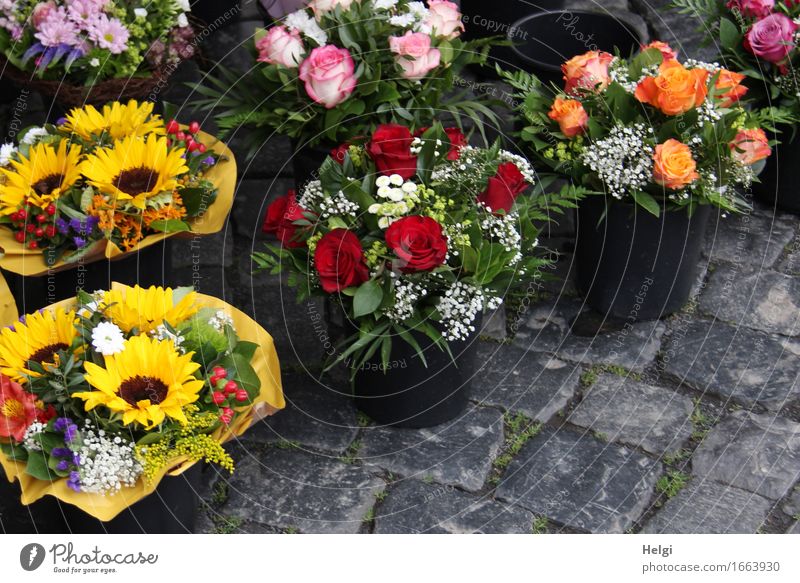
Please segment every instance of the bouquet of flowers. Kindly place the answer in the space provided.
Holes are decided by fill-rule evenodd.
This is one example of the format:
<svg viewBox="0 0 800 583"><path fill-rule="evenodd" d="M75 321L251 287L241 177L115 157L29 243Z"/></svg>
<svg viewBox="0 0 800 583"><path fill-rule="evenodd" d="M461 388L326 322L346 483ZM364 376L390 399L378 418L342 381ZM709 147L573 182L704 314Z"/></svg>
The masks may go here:
<svg viewBox="0 0 800 583"><path fill-rule="evenodd" d="M460 71L467 63L485 63L489 40L466 42L458 39L464 28L456 3L443 0L429 0L427 7L424 2L403 0L310 0L307 7L292 13L270 28L256 33L254 51L257 65L245 73L222 70L221 77L194 87L205 98L199 102L202 107L222 109L216 120L223 133L243 125L253 127L246 137L255 148L276 132L293 137L304 136L311 145L323 140L334 143L367 134L377 123L397 121L414 125L430 125L435 115L445 108L458 118L461 112L477 120L482 115L494 120L494 115L481 99L452 97L448 102L444 95L452 89Z"/></svg>
<svg viewBox="0 0 800 583"><path fill-rule="evenodd" d="M25 504L48 492L101 514L105 521L136 497L147 495L167 472L203 459L232 471L234 465L221 442L246 430L254 416L283 407L276 357L269 336L244 315L221 301L185 289L142 288L113 285L111 290L85 293L25 317L0 332L0 460L10 478L20 478ZM123 501L101 501L124 490Z"/></svg>
<svg viewBox="0 0 800 583"><path fill-rule="evenodd" d="M440 124L412 133L408 127L394 124L380 126L369 138L340 146L322 165L318 180L308 182L298 197L293 190L269 205L263 230L279 238L280 245L267 244L267 250L254 256L260 268L275 272L288 271L301 299L311 294L322 294L341 306L356 330L328 368L347 358L354 374L372 355L379 354L386 372L394 338L410 343L425 362L412 331L424 333L443 350L449 341L462 340L474 334L476 319L483 310L497 308L508 291L538 278L546 262L537 252L539 226L547 211L555 210L554 199L545 200L542 194L522 195L534 182L534 171L524 159L494 146L487 149L472 148L456 128L443 129Z"/></svg>
<svg viewBox="0 0 800 583"><path fill-rule="evenodd" d="M175 119L165 123L161 117L152 113L153 103L132 101L125 104L114 102L99 110L90 105L72 110L54 125L28 129L17 144L5 144L0 151L0 224L13 233L13 239L27 250L42 252L48 266L62 259L72 263L110 242L124 251L133 250L149 233L167 234L191 230L191 222L204 214L217 196L217 185L205 175L221 160L221 155L206 145L208 139L196 121L183 130Z"/></svg>
<svg viewBox="0 0 800 583"><path fill-rule="evenodd" d="M0 52L16 69L41 79L60 81L65 80L74 85L91 86L107 79L127 79L140 76L150 77L155 71L194 55L194 33L186 17L190 10L189 0L152 0L146 3L109 0L49 0L43 3L24 0L0 0Z"/></svg>
<svg viewBox="0 0 800 583"><path fill-rule="evenodd" d="M703 21L703 28L708 40L719 46L722 59L758 83L751 83L753 89L760 92L758 103L764 107L770 106L767 119L773 123L791 123L800 119L800 94L796 66L798 62L798 34L800 30L800 3L793 0L701 0L674 0L673 4L681 11Z"/></svg>
<svg viewBox="0 0 800 583"><path fill-rule="evenodd" d="M728 211L741 211L749 205L734 188L752 182L771 149L766 134L759 126L759 119L737 104L748 90L743 84L744 75L726 70L716 65L693 61L681 63L672 49L664 43L655 42L629 61L597 50L574 57L563 65L565 84L555 95L530 74L502 72L504 76L519 92L519 114L526 125L521 134L538 158L556 174L565 175L589 192L610 195L614 199L634 202L656 216L663 210L685 209L691 214L698 204L712 204Z"/></svg>

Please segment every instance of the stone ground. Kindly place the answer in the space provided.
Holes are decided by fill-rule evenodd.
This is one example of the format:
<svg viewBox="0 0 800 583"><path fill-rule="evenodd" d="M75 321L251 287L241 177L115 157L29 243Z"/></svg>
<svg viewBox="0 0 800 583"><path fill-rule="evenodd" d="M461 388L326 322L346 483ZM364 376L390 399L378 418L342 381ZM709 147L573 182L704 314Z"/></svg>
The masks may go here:
<svg viewBox="0 0 800 583"><path fill-rule="evenodd" d="M585 325L594 320L576 293L570 277L572 220L563 220L543 243L560 252L555 273L566 278L551 283L535 302L507 305L505 319L494 317L484 327L470 409L454 422L422 431L379 428L351 406L344 383L317 379L326 339L319 303L295 304L291 290L275 277L252 273L250 253L261 248L260 220L269 201L293 186L287 140L278 138L268 141L250 164L237 147L240 179L231 220L223 233L202 240L199 265L187 243L175 246L173 257L175 284L189 284L198 268L200 291L219 295L249 313L274 334L282 363L288 408L252 429L230 448L239 465L232 478L206 468L198 532L404 533L511 532L783 533L800 531L800 389L797 361L800 350L800 235L795 217L774 213L762 206L739 218L712 217L699 280L692 299L680 313L662 321L637 324L630 329ZM664 10L665 1L615 0L601 5L617 14L629 12L637 26L681 49L685 56L701 56L691 19ZM250 4L238 22L216 33L205 48L207 56L231 64L246 62L237 46L252 33L257 18ZM168 96L187 110L187 91L173 88ZM185 80L199 77L193 64L178 72ZM26 113L33 119L40 114L34 104Z"/></svg>

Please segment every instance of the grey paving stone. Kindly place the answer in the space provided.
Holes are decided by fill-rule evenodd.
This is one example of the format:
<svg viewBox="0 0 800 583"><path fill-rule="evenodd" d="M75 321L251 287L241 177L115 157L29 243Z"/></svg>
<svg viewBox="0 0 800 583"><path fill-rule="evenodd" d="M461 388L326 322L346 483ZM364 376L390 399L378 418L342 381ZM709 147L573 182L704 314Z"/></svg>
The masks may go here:
<svg viewBox="0 0 800 583"><path fill-rule="evenodd" d="M257 457L248 455L238 463L236 472L229 481L229 498L220 513L279 528L296 528L305 533L354 533L358 531L365 515L375 502L375 496L386 486L383 481L369 474L364 468L298 450L286 450L277 448Z"/></svg>
<svg viewBox="0 0 800 583"><path fill-rule="evenodd" d="M738 487L774 500L784 497L800 477L800 424L772 415L760 415L744 411L737 411L715 426L694 453L692 463L694 474Z"/></svg>
<svg viewBox="0 0 800 583"><path fill-rule="evenodd" d="M347 385L332 384L328 381L319 381L308 373L289 372L282 375L283 389L287 404L285 409L255 424L244 436L244 440L264 443L293 442L309 447L338 454L344 452L356 436L358 430L355 409L350 399L344 394L348 389Z"/></svg>
<svg viewBox="0 0 800 583"><path fill-rule="evenodd" d="M677 451L690 436L692 431L691 417L694 405L689 397L664 388L652 386L632 379L604 373L585 393L583 399L568 419L571 423L605 435L609 441L619 442L638 447L655 454L661 455Z"/></svg>
<svg viewBox="0 0 800 583"><path fill-rule="evenodd" d="M484 315L482 324L479 333L480 338L485 337L500 341L504 341L507 335L506 316L506 312L505 305L501 305L499 308L488 314Z"/></svg>
<svg viewBox="0 0 800 583"><path fill-rule="evenodd" d="M792 491L792 493L790 497L782 507L782 510L787 514L791 516L800 515L800 486L796 486Z"/></svg>
<svg viewBox="0 0 800 583"><path fill-rule="evenodd" d="M692 15L683 15L670 7L671 0L631 0L631 9L640 14L647 20L653 33L653 38L667 42L675 49L679 51L679 58L683 60L689 58L708 61L713 61L715 57L714 47L700 46L705 35L697 29L703 24L699 17Z"/></svg>
<svg viewBox="0 0 800 583"><path fill-rule="evenodd" d="M192 236L188 238L173 238L172 245L172 266L176 268L197 266L196 270L201 271L208 266L221 266L227 268L233 266L233 232L227 223L220 232L212 235L200 236Z"/></svg>
<svg viewBox="0 0 800 583"><path fill-rule="evenodd" d="M787 534L800 534L800 521L796 521L798 522L794 522L787 532Z"/></svg>
<svg viewBox="0 0 800 583"><path fill-rule="evenodd" d="M242 179L262 179L278 176L289 177L293 175L293 168L291 160L292 152L289 138L275 133L266 141L259 145L257 149L251 154L249 145L246 139L247 130L244 128L232 133L229 140L229 145L237 158L239 174Z"/></svg>
<svg viewBox="0 0 800 583"><path fill-rule="evenodd" d="M520 412L532 419L545 422L563 408L574 395L579 386L581 369L578 365L560 360L552 356L529 352L513 346L488 343L482 343L478 350L477 361L481 366L472 382L472 398L485 404L498 406L508 411Z"/></svg>
<svg viewBox="0 0 800 583"><path fill-rule="evenodd" d="M286 194L290 188L295 188L292 179L263 179L257 180L245 179L240 181L237 185L231 219L235 234L244 238L245 243L251 243L243 251L248 253L261 248L266 241L275 241L262 234L262 227L265 214L269 204L278 197Z"/></svg>
<svg viewBox="0 0 800 583"><path fill-rule="evenodd" d="M773 271L758 271L741 268L736 265L719 266L710 276L708 283L701 296L700 307L704 313L729 322L769 332L787 335L796 335L799 331L797 319L800 309L800 279Z"/></svg>
<svg viewBox="0 0 800 583"><path fill-rule="evenodd" d="M527 508L538 515L544 515L565 526L592 532L622 533L629 528L648 506L661 466L643 454L614 444L606 444L586 434L582 435L571 431L546 428L533 439L529 441L509 467L497 491L498 499Z"/></svg>
<svg viewBox="0 0 800 583"><path fill-rule="evenodd" d="M513 343L523 349L554 353L562 359L590 364L611 364L621 366L629 370L641 371L653 362L659 349L666 326L662 321L640 322L635 324L602 322L600 316L583 309L580 301L561 297L557 302L547 302L531 307L526 327L520 329Z"/></svg>
<svg viewBox="0 0 800 583"><path fill-rule="evenodd" d="M694 321L682 323L675 329L662 354L665 371L689 386L747 405L758 403L771 410L778 410L800 395L797 360L800 355L800 344L795 340L742 327L737 328L721 322Z"/></svg>
<svg viewBox="0 0 800 583"><path fill-rule="evenodd" d="M493 458L497 455L503 440L502 414L497 410L485 408L475 408L469 410L456 420L436 427L424 429L399 429L384 427L369 427L365 429L359 457L365 465L381 468L403 477L430 478L440 483L458 486L471 491L481 490L490 471Z"/></svg>
<svg viewBox="0 0 800 583"><path fill-rule="evenodd" d="M663 508L645 525L642 532L650 534L670 533L679 534L754 534L766 518L772 504L769 500L756 494L700 478L693 478L686 487L673 498L667 501Z"/></svg>
<svg viewBox="0 0 800 583"><path fill-rule="evenodd" d="M526 510L505 505L488 498L475 496L445 485L428 484L415 480L404 480L396 486L391 487L388 496L376 512L375 534L409 534L424 533L437 534L456 533L517 534L530 533L534 516Z"/></svg>
<svg viewBox="0 0 800 583"><path fill-rule="evenodd" d="M769 267L773 266L781 256L785 246L791 242L796 232L795 221L749 213L738 215L730 215L721 219L719 215L713 216L706 233L707 239L706 253L714 260L721 260L734 263L747 263Z"/></svg>

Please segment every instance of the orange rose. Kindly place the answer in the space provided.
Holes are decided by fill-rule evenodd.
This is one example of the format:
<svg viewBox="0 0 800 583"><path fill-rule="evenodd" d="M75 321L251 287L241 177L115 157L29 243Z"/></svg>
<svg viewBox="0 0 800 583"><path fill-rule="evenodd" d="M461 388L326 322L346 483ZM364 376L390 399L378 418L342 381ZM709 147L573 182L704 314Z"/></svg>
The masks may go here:
<svg viewBox="0 0 800 583"><path fill-rule="evenodd" d="M675 60L677 57L677 51L671 48L667 43L660 41L653 41L647 45L642 45L641 49L644 51L650 49L658 49L661 53L664 61Z"/></svg>
<svg viewBox="0 0 800 583"><path fill-rule="evenodd" d="M714 88L718 91L727 90L719 95L722 100L721 107L729 107L747 93L748 88L741 84L745 77L744 75L724 69L720 69L718 77Z"/></svg>
<svg viewBox="0 0 800 583"><path fill-rule="evenodd" d="M689 146L675 139L669 139L662 144L657 145L655 149L654 160L653 178L656 183L670 189L679 189L697 180L700 176L696 171L696 163L692 156Z"/></svg>
<svg viewBox="0 0 800 583"><path fill-rule="evenodd" d="M576 100L556 98L547 116L558 123L561 131L566 137L571 138L584 132L589 118L585 110L580 102Z"/></svg>
<svg viewBox="0 0 800 583"><path fill-rule="evenodd" d="M647 103L657 108L665 114L670 116L684 113L700 105L705 101L707 94L707 81L709 72L702 69L687 69L676 60L662 62L657 77L647 77L640 82L635 92L635 96L640 102Z"/></svg>
<svg viewBox="0 0 800 583"><path fill-rule="evenodd" d="M590 51L584 54L576 56L564 63L561 68L564 76L565 84L565 92L574 94L576 89L582 89L594 91L600 91L606 88L610 82L609 71L609 66L614 57L610 53L598 51Z"/></svg>
<svg viewBox="0 0 800 583"><path fill-rule="evenodd" d="M733 158L744 165L751 165L771 155L771 151L766 134L761 128L755 128L753 129L743 129L738 132L734 139L730 144L731 153Z"/></svg>

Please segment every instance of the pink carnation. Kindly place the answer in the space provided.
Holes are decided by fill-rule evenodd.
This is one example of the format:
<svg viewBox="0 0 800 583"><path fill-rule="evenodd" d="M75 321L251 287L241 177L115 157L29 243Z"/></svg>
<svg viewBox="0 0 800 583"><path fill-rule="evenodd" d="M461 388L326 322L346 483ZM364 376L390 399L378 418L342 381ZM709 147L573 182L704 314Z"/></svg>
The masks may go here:
<svg viewBox="0 0 800 583"><path fill-rule="evenodd" d="M102 6L95 0L67 0L67 12L70 18L77 24L85 28L89 27L92 21L100 16L102 11Z"/></svg>
<svg viewBox="0 0 800 583"><path fill-rule="evenodd" d="M123 24L118 20L114 18L109 19L104 13L93 20L88 30L89 38L93 41L101 48L107 49L113 54L120 54L126 50L129 36L129 32Z"/></svg>

